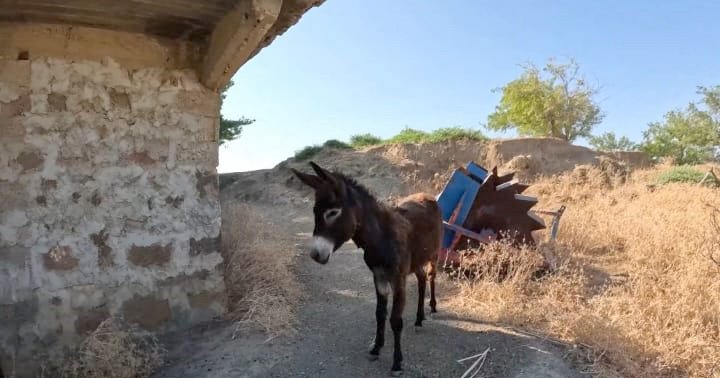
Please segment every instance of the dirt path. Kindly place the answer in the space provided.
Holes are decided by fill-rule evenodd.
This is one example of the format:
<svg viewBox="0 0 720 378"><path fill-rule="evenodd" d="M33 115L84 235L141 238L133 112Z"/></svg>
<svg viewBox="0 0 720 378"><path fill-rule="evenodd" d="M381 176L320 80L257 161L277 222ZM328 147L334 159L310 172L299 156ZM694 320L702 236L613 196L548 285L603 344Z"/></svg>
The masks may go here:
<svg viewBox="0 0 720 378"><path fill-rule="evenodd" d="M218 324L163 340L169 347L169 364L156 374L154 378L249 377L388 377L391 365L392 347L391 329L387 325L386 344L378 361L369 361L366 356L374 335L375 325L375 301L371 276L362 259L362 252L350 243L334 254L327 265L321 266L299 252L297 258L299 282L306 288L308 296L298 311L298 333L291 337L280 337L269 341L262 333L244 333L238 339L232 339L232 325ZM404 316L406 326L403 335L405 377L461 377L473 361L460 364L456 360L480 353L490 347L486 361L478 377L583 377L562 359L562 350L539 340L469 319L457 318L446 311L444 298L452 295L452 285L440 279L438 291L438 313L417 333L413 327L417 297L415 277L409 277L408 299ZM297 242L301 243L312 229L309 217L296 218L293 231Z"/></svg>

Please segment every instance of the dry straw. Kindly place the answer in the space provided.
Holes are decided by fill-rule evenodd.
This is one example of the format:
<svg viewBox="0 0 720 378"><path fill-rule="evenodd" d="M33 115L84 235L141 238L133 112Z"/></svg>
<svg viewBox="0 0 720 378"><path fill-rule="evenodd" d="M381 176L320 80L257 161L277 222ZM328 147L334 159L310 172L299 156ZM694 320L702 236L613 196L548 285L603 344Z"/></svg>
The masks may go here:
<svg viewBox="0 0 720 378"><path fill-rule="evenodd" d="M582 356L588 372L595 376L652 377L720 377L720 235L720 195L716 189L687 184L671 184L651 188L645 183L658 172L641 172L621 181L605 180L602 170L588 169L583 172L541 180L527 191L541 198L540 207L551 207L561 203L569 205L562 220L557 244L541 244L537 250L517 250L507 245L496 244L474 260L468 260L465 268L481 272L474 279L461 281L461 294L454 300L461 310L501 324L506 324L573 345ZM536 274L538 257L549 261L553 272L538 278Z"/></svg>
<svg viewBox="0 0 720 378"><path fill-rule="evenodd" d="M94 378L98 377L113 378L143 378L148 377L163 364L163 356L165 351L153 335L130 326L116 318L110 317L102 322L81 344L75 353L68 357L60 370L60 378Z"/></svg>
<svg viewBox="0 0 720 378"><path fill-rule="evenodd" d="M293 258L290 245L284 236L248 205L240 204L232 204L223 207L222 251L226 262L225 279L229 299L228 308L230 316L236 323L236 333L252 329L260 329L268 333L271 337L292 332L295 312L300 296L300 291L293 272Z"/></svg>

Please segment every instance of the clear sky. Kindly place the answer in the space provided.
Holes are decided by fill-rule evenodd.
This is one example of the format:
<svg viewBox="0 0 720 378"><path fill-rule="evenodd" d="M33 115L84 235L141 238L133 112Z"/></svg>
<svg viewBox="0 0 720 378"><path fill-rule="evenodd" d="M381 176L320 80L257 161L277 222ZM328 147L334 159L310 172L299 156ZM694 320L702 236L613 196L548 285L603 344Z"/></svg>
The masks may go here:
<svg viewBox="0 0 720 378"><path fill-rule="evenodd" d="M327 0L322 6L311 9L301 20L241 68L234 77L235 86L230 89L221 113L230 119L245 115L257 121L244 129L241 138L220 148L220 172L242 171L272 167L304 146L332 139L347 140L350 135L369 132L382 137L392 136L406 126L424 130L453 126L480 128L496 105L500 94L491 92L521 74L520 62L532 62L542 67L549 57L575 57L586 77L602 87L597 99L606 116L595 132L613 131L639 143L648 122L660 120L665 112L697 100L696 85L720 85L720 1L642 0L623 1L555 0L461 1L399 0Z"/></svg>

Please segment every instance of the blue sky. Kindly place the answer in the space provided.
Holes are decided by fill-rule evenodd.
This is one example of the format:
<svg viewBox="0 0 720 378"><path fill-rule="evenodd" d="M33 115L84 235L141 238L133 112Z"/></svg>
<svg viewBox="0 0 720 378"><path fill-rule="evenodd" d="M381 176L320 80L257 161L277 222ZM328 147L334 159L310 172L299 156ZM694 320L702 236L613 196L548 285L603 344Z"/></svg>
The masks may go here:
<svg viewBox="0 0 720 378"><path fill-rule="evenodd" d="M665 112L697 100L696 85L720 85L720 1L635 0L631 1L490 1L328 0L321 6L312 9L293 27L244 65L234 76L235 85L229 91L221 113L230 119L245 115L257 121L244 129L241 138L220 148L219 173L270 168L304 146L332 139L347 140L350 135L369 132L387 138L406 126L426 130L449 126L480 127L497 104L500 94L491 92L521 74L520 63L531 62L541 66L551 57L575 57L587 79L602 87L597 99L606 116L595 132L611 131L639 142L648 122L660 120Z"/></svg>

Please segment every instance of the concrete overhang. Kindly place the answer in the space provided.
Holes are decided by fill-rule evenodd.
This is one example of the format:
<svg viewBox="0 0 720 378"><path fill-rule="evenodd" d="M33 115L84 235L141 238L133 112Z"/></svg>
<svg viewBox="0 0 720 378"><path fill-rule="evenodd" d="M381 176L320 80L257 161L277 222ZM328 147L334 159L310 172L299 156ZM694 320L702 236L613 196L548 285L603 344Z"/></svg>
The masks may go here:
<svg viewBox="0 0 720 378"><path fill-rule="evenodd" d="M78 56L102 58L116 52L125 57L129 66L159 63L196 70L203 84L216 91L224 86L241 66L294 24L311 8L323 4L323 0L46 0L0 0L0 56L38 51L44 55L69 57ZM142 41L138 33L152 38L152 42ZM115 32L123 33L127 37L118 37ZM75 55L74 49L83 49ZM80 33L88 29L93 33ZM28 45L24 52L23 43ZM37 43L38 35L42 41Z"/></svg>

